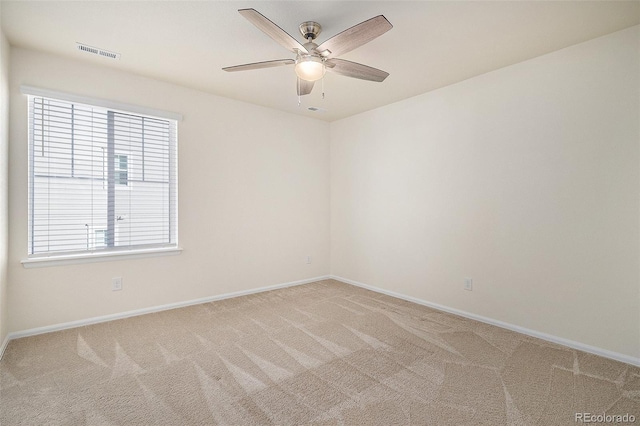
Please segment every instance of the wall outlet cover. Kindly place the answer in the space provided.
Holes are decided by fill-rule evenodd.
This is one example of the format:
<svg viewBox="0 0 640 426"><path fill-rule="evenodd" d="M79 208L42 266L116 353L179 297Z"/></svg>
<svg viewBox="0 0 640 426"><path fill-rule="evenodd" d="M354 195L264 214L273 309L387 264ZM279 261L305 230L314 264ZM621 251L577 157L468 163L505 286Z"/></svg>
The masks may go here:
<svg viewBox="0 0 640 426"><path fill-rule="evenodd" d="M116 277L112 278L112 291L118 291L122 290L122 277Z"/></svg>
<svg viewBox="0 0 640 426"><path fill-rule="evenodd" d="M464 289L470 291L474 290L473 289L473 280L470 278L465 278L464 283Z"/></svg>

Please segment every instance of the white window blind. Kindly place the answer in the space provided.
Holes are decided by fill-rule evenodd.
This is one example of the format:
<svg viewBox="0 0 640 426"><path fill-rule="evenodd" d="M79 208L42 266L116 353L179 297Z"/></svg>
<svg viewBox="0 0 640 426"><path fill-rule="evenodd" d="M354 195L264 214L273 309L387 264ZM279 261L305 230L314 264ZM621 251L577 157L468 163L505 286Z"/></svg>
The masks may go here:
<svg viewBox="0 0 640 426"><path fill-rule="evenodd" d="M177 246L177 124L175 120L146 116L61 100L29 95L29 257L133 250Z"/></svg>

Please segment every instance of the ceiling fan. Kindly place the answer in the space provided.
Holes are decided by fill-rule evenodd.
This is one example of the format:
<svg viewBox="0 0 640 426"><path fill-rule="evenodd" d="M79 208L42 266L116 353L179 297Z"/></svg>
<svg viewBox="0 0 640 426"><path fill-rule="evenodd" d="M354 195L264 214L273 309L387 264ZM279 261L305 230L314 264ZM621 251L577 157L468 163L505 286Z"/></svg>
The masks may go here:
<svg viewBox="0 0 640 426"><path fill-rule="evenodd" d="M281 59L240 65L222 68L224 71L233 72L289 65L295 65L295 71L298 78L297 91L298 95L306 95L311 93L315 81L323 77L326 71L345 76L370 81L381 82L390 74L381 70L361 64L337 58L337 57L363 45L383 34L392 28L391 24L382 14L354 26L340 33L318 45L314 41L321 31L321 26L317 22L307 21L299 25L299 29L307 43L301 44L290 35L274 23L254 9L241 9L237 11L250 22L282 46L296 54L296 59Z"/></svg>

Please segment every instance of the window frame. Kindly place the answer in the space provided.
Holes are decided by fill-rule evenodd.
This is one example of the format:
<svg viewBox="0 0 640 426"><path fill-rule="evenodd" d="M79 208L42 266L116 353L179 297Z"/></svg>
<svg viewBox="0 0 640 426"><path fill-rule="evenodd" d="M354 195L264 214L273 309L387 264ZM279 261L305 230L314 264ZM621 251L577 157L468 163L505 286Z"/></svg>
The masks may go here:
<svg viewBox="0 0 640 426"><path fill-rule="evenodd" d="M30 254L20 262L26 268L106 261L135 258L141 258L180 254L182 250L177 237L179 224L178 219L178 136L177 132L178 122L182 120L182 116L176 113L110 101L103 99L86 97L27 86L21 86L21 93L30 96L46 98L110 110L121 113L158 119L175 121L175 137L174 158L170 160L170 166L175 168L175 185L173 189L175 193L175 222L174 229L176 242L155 247L147 247L143 245L120 247L112 247L107 250L95 250L60 252L49 252ZM115 184L119 189L129 189L130 168L129 163L130 159L128 153L120 152L116 154L127 156L127 184ZM27 146L29 150L35 149L32 138L31 131L29 131L29 140ZM29 181L32 171L30 162L28 171ZM27 124L30 130L33 123L29 118ZM30 181L29 192L30 198L33 190ZM28 245L32 242L28 238ZM30 208L27 214L31 214ZM92 239L96 237L95 232Z"/></svg>

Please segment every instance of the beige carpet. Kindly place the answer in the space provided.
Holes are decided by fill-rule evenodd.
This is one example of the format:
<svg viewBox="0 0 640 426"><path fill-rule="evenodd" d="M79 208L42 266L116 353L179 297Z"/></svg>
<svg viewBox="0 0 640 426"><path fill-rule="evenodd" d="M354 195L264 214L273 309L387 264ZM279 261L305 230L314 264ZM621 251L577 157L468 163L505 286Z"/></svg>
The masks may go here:
<svg viewBox="0 0 640 426"><path fill-rule="evenodd" d="M534 425L575 424L575 412L618 414L629 413L640 419L640 368L594 356L338 282L321 282L11 341L0 366L0 424L5 425L92 425L327 424Z"/></svg>

